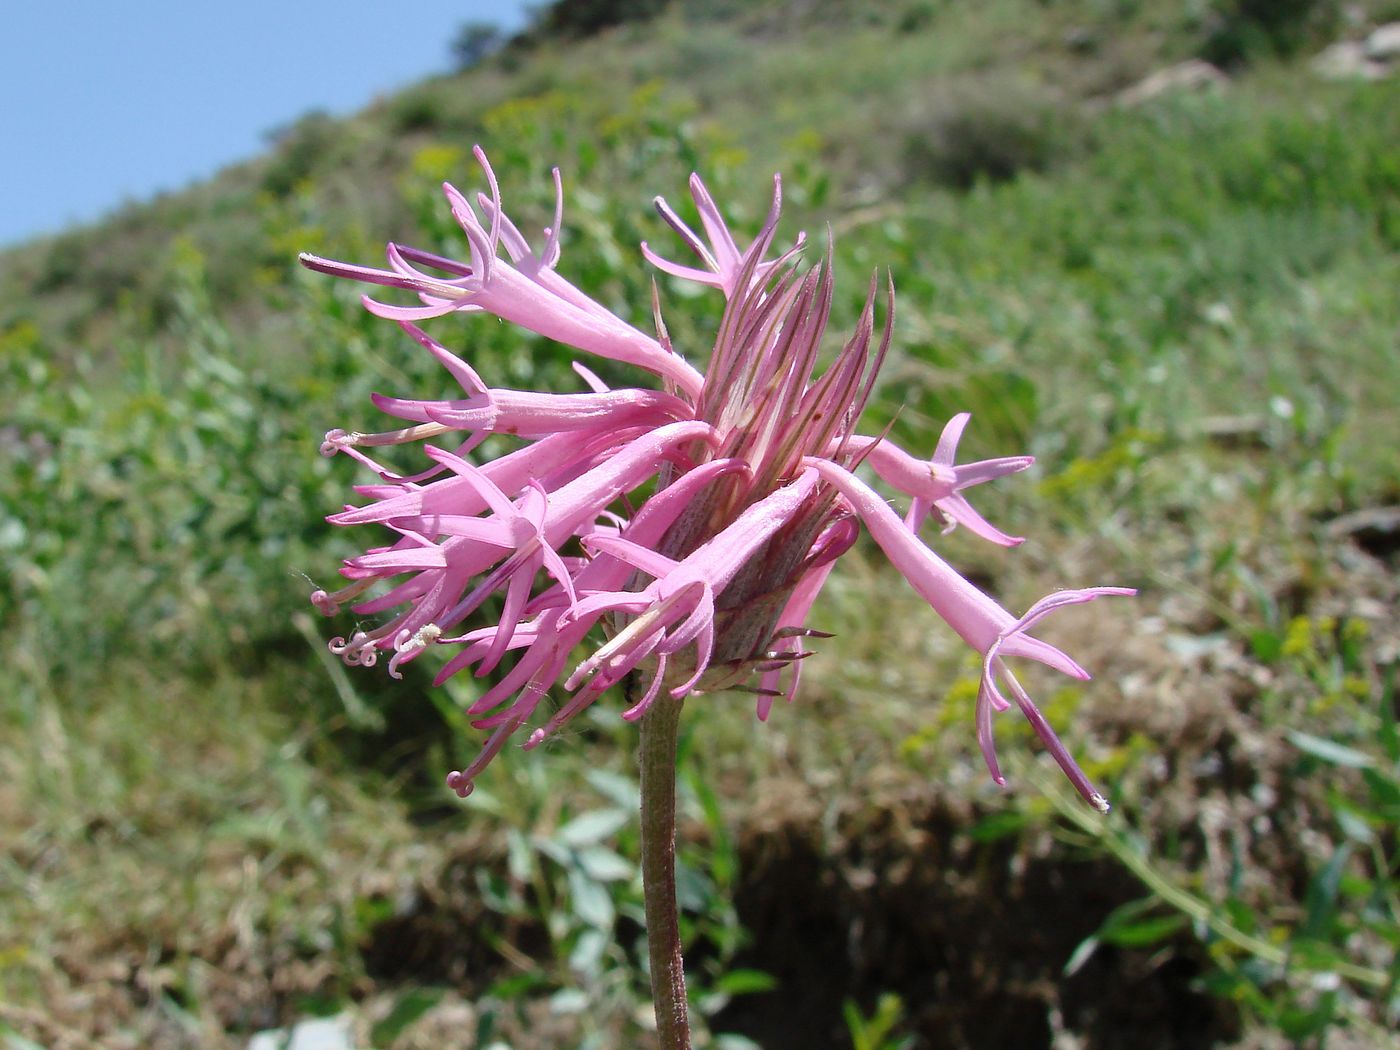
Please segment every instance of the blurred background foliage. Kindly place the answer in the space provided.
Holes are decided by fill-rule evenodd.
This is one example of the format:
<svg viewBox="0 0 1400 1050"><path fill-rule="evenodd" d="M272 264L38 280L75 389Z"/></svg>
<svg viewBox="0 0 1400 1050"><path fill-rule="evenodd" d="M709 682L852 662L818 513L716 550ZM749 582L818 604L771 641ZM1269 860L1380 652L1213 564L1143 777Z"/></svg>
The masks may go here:
<svg viewBox="0 0 1400 1050"><path fill-rule="evenodd" d="M816 625L837 634L808 665L802 698L756 732L747 700L719 696L687 706L681 888L702 1046L1382 1046L1395 1022L1400 741L1396 727L1400 349L1400 79L1321 80L1306 61L1324 46L1400 17L1395 3L1111 0L632 2L550 4L514 39L468 25L450 45L461 71L416 85L345 121L314 112L271 135L267 153L204 184L6 253L0 266L0 608L6 681L0 713L0 1033L6 1047L241 1047L254 1030L348 1010L363 1046L636 1046L647 1039L631 732L609 708L543 754L502 756L465 804L440 785L476 744L460 713L482 683L432 688L424 660L401 682L336 664L323 641L353 625L311 617L305 595L375 537L325 524L365 476L315 452L327 428L375 428L370 391L442 397L450 383L397 329L362 312L355 291L297 269L297 250L372 263L387 237L461 255L437 183L477 186L470 146L486 146L522 229L550 222L549 166L564 170L564 275L632 323L651 327L651 280L636 243L680 251L650 205L659 192L689 216L685 178L699 170L740 231L760 223L774 170L784 173L787 233L833 231L840 279L833 332L855 320L871 270L890 268L899 293L897 342L866 426L926 450L952 412L972 411L967 457L1033 451L1037 469L977 497L990 519L1031 539L1010 555L949 535L947 553L1014 608L1065 584L1134 583L1139 600L1065 618L1054 634L1100 675L1085 688L1040 682L1048 713L1115 798L1115 816L1096 823L1065 800L1022 725L1002 724L1014 790L992 788L971 740L976 667L864 547L842 565ZM500 387L581 390L565 348L465 314L430 329ZM659 294L675 345L702 362L719 317L714 299L663 276ZM1195 57L1214 61L1229 77L1126 105L1123 92L1155 71ZM610 363L588 363L612 383L638 381Z"/></svg>

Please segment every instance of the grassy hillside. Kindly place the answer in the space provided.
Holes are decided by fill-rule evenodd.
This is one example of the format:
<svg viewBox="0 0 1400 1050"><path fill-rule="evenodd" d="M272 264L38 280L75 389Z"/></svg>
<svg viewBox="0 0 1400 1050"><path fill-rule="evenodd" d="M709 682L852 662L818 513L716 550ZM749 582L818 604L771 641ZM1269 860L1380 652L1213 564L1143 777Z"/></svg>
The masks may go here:
<svg viewBox="0 0 1400 1050"><path fill-rule="evenodd" d="M835 634L808 663L799 702L756 730L748 697L718 696L686 706L682 892L697 1013L725 1047L1045 1046L1378 1045L1395 1014L1400 738L1396 725L1400 350L1400 78L1330 82L1311 73L1306 56L1400 14L1393 5L1288 4L1293 20L1270 20L1249 4L835 2L684 3L584 38L540 32L462 74L425 82L344 121L308 115L266 154L207 183L0 257L0 610L6 687L0 698L0 1041L8 1047L240 1047L257 1029L349 1010L363 1046L646 1046L631 730L608 702L583 731L536 754L505 753L464 803L440 784L478 745L461 712L483 686L456 680L436 690L424 659L400 681L335 662L323 642L355 625L314 616L305 595L374 539L324 522L366 477L315 452L328 428L377 428L370 391L436 397L447 378L392 326L364 314L353 290L297 269L297 250L372 264L390 237L453 256L465 250L436 185L478 186L470 146L488 149L512 216L529 230L550 222L550 165L565 177L564 275L624 317L651 328L651 275L635 245L671 245L651 198L680 202L695 169L741 230L758 228L775 169L784 173L786 235L832 229L839 282L833 330L850 327L873 269L889 267L898 289L897 341L865 426L927 450L950 414L971 410L967 457L1034 452L1038 466L977 499L988 518L1031 539L1009 554L954 533L940 548L1014 609L1071 582L1137 585L1138 600L1068 615L1049 632L1097 674L1084 688L1036 681L1052 721L1115 799L1109 822L1085 822L1022 726L998 727L1013 790L991 786L972 737L977 668L871 547L843 560L816 625ZM475 316L454 315L430 329L498 386L580 390L564 349ZM1153 70L1203 53L1229 63L1229 82L1125 107L1114 98ZM667 279L659 289L674 344L699 363L713 340L719 306Z"/></svg>

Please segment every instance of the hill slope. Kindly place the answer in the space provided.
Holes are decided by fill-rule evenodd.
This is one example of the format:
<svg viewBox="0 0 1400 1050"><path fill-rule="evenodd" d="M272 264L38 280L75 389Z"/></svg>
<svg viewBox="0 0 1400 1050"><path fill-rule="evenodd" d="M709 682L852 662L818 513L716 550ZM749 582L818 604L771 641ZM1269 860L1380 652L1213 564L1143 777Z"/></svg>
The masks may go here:
<svg viewBox="0 0 1400 1050"><path fill-rule="evenodd" d="M583 39L547 37L391 98L344 122L307 117L269 153L203 186L125 210L105 224L9 252L0 264L0 533L7 687L0 720L0 1024L44 1045L236 1047L258 1028L348 1008L371 1046L428 1046L442 1030L529 1046L634 1046L644 981L636 956L637 887L602 855L633 859L631 732L609 708L582 734L541 755L507 754L464 807L443 796L439 775L476 747L459 711L477 685L433 689L419 663L402 684L330 661L304 595L367 540L323 524L363 477L314 453L326 429L371 425L370 392L445 391L444 377L392 328L364 315L352 290L295 270L297 250L372 263L390 237L456 256L463 248L435 184L475 185L471 144L488 148L514 217L535 228L550 221L549 165L565 171L564 273L635 324L651 327L651 284L636 243L669 243L650 199L678 200L697 169L742 229L760 222L773 170L785 174L787 230L832 228L840 280L834 330L850 327L872 269L890 267L899 292L898 342L867 425L890 423L907 447L930 448L947 416L970 409L969 456L1035 452L1037 472L979 500L988 517L1032 539L1006 558L955 533L946 547L1015 608L1070 580L1134 583L1144 592L1131 613L1092 610L1057 627L1100 680L1053 696L1050 714L1120 803L1118 822L1085 830L1064 814L1022 728L1004 729L1016 794L991 791L972 742L974 679L920 602L868 561L847 567L821 625L839 636L810 661L802 701L755 733L746 700L693 705L685 782L693 980L710 1026L775 1048L845 1046L888 991L913 1045L1044 1046L1062 1029L1095 1048L1276 1041L1385 1023L1375 976L1394 964L1394 732L1396 446L1387 436L1400 383L1398 81L1324 82L1294 57L1388 16L1376 2L1350 27L1299 4L1298 43L1242 16L1211 21L1186 6L1106 3L683 4ZM561 348L465 315L439 319L433 333L503 385L578 390ZM1120 107L1115 96L1159 67L1220 47L1242 60L1226 86ZM678 347L702 361L717 322L713 303L662 283L665 319Z"/></svg>

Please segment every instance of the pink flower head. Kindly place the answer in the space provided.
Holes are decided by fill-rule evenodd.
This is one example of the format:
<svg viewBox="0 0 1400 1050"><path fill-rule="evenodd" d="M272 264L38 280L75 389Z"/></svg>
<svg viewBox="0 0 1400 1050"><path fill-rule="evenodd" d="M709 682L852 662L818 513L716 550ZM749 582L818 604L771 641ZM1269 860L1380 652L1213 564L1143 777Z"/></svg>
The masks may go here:
<svg viewBox="0 0 1400 1050"><path fill-rule="evenodd" d="M361 616L387 616L378 626L330 643L346 662L370 665L387 652L391 675L433 646L452 652L436 681L466 670L488 675L511 657L511 667L467 711L488 737L476 760L447 779L461 796L512 735L528 725L524 747L534 748L624 679L636 683L624 719L693 694L735 688L757 693L759 718L767 719L774 699L796 693L810 611L837 560L865 528L920 595L984 659L977 713L977 736L993 778L1003 784L993 745L992 716L1016 703L1086 800L1108 809L1010 670L1006 658L1027 657L1081 680L1089 676L1071 657L1028 633L1049 611L1129 589L1099 587L1053 593L1018 619L956 572L919 538L927 517L1006 546L1018 543L975 512L963 490L1031 466L1024 455L957 465L955 450L970 416L954 416L928 460L855 430L890 342L895 300L887 285L883 324L875 325L879 281L872 278L857 327L824 370L818 364L833 295L831 255L803 270L802 241L773 254L782 183L775 177L771 209L755 240L741 248L698 175L689 183L704 233L695 233L659 198L658 209L701 265L677 265L642 245L643 255L665 273L717 289L726 303L705 373L674 352L658 316L656 339L624 322L557 274L563 189L555 169L556 212L538 253L505 215L494 172L479 149L475 150L489 190L472 202L449 184L443 190L469 245L469 262L390 243L384 270L301 256L310 269L414 293L417 305L396 305L365 296L367 310L396 322L447 369L463 390L460 398L433 400L375 396L376 406L405 425L378 434L331 430L321 451L350 454L378 476L357 491L364 501L330 517L340 525L381 524L392 540L343 563L344 588L311 596L328 616L347 603ZM472 368L415 325L453 311L489 313L588 354L638 366L661 386L609 390L580 364L585 393L541 393L488 387ZM365 449L424 440L425 469L403 476L378 464ZM904 518L853 472L862 463L911 502ZM472 453L489 435L509 435L519 447L486 463L473 462ZM468 619L494 594L502 609L496 623L467 629ZM568 699L541 720L537 709L560 680ZM603 639L579 662L574 651L598 635Z"/></svg>

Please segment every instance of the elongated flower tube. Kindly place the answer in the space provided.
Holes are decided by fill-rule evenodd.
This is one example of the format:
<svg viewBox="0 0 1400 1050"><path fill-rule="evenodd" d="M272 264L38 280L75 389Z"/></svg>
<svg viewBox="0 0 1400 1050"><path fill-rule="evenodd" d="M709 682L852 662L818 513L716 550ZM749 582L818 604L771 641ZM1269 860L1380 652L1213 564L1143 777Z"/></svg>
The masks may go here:
<svg viewBox="0 0 1400 1050"><path fill-rule="evenodd" d="M473 725L490 733L477 758L447 781L464 798L482 770L518 731L533 749L625 679L637 683L623 718L637 720L655 705L728 688L751 691L765 720L776 698L793 699L813 631L807 619L838 560L865 529L922 598L984 660L976 714L976 737L994 779L1004 784L992 737L993 716L1015 704L1084 798L1102 811L1108 808L1008 666L1010 657L1037 661L1076 679L1089 676L1070 656L1030 633L1052 610L1132 590L1102 586L1055 592L1018 618L964 578L920 538L927 518L1009 547L1022 541L987 522L969 503L964 490L1028 468L1033 459L1018 455L958 465L955 452L970 416L953 416L928 459L856 429L891 341L894 287L886 280L882 323L875 321L882 282L873 276L855 329L828 361L822 352L834 291L831 254L804 268L802 238L785 250L773 249L783 196L777 177L767 219L754 239L742 247L698 175L689 184L703 230L696 233L660 198L658 210L699 264L676 264L643 244L642 255L665 274L715 289L725 304L704 373L675 351L654 303L655 337L620 319L558 274L563 182L555 169L555 216L537 251L505 214L495 173L476 149L487 190L473 201L449 184L443 190L469 247L466 262L391 243L382 270L302 255L308 268L410 294L417 302L399 304L365 296L366 309L395 323L447 368L463 396L437 400L375 395L375 405L399 422L381 433L331 430L321 452L351 455L377 476L356 490L362 501L329 517L335 525L387 527L391 541L343 562L344 587L311 596L327 616L345 607L380 622L330 644L347 662L368 665L387 653L391 675L430 649L447 649L437 682L465 671L500 675L467 709ZM535 392L494 388L416 323L455 312L491 314L592 356L637 366L658 384L609 390L582 363L583 392ZM421 442L426 462L419 474L399 475L370 457L375 447ZM902 515L855 472L868 470L909 501ZM490 435L515 441L515 449L483 462L478 446ZM500 596L496 623L468 623L490 597ZM555 689L563 700L540 710Z"/></svg>

